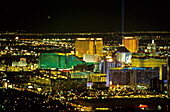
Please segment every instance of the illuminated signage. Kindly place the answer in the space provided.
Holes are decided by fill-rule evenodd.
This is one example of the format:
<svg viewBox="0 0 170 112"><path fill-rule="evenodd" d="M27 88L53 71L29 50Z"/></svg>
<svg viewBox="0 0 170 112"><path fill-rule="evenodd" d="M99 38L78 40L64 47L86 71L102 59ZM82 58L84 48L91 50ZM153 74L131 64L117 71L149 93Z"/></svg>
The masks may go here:
<svg viewBox="0 0 170 112"><path fill-rule="evenodd" d="M133 37L124 37L124 39L133 39Z"/></svg>
<svg viewBox="0 0 170 112"><path fill-rule="evenodd" d="M102 40L102 38L96 38L96 40Z"/></svg>
<svg viewBox="0 0 170 112"><path fill-rule="evenodd" d="M86 40L86 38L77 38L77 40Z"/></svg>

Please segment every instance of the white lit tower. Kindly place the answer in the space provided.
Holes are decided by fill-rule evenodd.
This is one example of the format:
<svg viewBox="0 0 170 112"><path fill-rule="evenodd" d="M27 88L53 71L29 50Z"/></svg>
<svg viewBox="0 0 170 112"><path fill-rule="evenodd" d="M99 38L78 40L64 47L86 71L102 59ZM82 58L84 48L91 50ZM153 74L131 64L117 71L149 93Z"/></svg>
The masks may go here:
<svg viewBox="0 0 170 112"><path fill-rule="evenodd" d="M151 49L152 56L156 56L156 43L155 45L154 40L152 40Z"/></svg>

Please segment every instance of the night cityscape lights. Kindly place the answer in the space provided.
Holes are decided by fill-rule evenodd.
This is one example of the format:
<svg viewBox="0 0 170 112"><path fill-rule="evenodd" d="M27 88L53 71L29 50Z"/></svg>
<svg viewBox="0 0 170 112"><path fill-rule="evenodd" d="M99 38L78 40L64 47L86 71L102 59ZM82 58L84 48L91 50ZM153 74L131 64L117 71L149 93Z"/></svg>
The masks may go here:
<svg viewBox="0 0 170 112"><path fill-rule="evenodd" d="M29 2L21 1L2 1L0 11L1 16L0 21L0 112L70 112L77 112L82 111L87 112L94 112L98 111L109 112L127 112L154 111L169 112L170 86L170 43L170 9L168 1L144 0L140 1L136 0L88 1L76 1L72 0L66 1L62 0L58 1L54 0L48 1Z"/></svg>
<svg viewBox="0 0 170 112"><path fill-rule="evenodd" d="M0 55L1 63L0 67L1 89L1 110L4 111L12 110L19 111L34 111L38 110L47 111L58 111L62 110L79 111L97 111L146 110L161 110L168 111L169 89L169 71L168 58L170 55L169 46L164 43L165 45L160 44L160 41L164 41L161 37L161 33L156 36L148 36L140 34L141 36L125 36L123 40L124 45L116 44L117 41L121 42L121 33L116 39L115 44L108 44L110 40L103 38L111 34L107 34L93 35L93 38L89 37L88 33L81 38L77 38L77 35L68 35L64 37L62 35L58 35L52 38L47 36L38 35L33 37L30 35L26 36L17 35L17 33L11 35L10 33L3 35L0 41L1 49ZM162 38L168 39L169 35L165 34ZM145 46L147 40L152 42ZM126 39L132 39L135 37L134 41ZM155 103L150 103L153 99ZM114 34L110 38L114 38ZM34 108L36 104L38 108Z"/></svg>

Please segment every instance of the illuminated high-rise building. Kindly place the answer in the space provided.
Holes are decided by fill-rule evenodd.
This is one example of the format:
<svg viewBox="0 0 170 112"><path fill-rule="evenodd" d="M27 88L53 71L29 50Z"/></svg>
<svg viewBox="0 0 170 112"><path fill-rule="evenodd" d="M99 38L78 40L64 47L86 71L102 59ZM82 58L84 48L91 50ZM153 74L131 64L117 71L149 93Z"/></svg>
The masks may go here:
<svg viewBox="0 0 170 112"><path fill-rule="evenodd" d="M152 50L152 55L155 56L156 54L156 43L155 45L154 40L152 40L152 44L151 45L152 47L151 52Z"/></svg>
<svg viewBox="0 0 170 112"><path fill-rule="evenodd" d="M100 57L101 56L103 56L103 42L102 38L77 38L77 40L75 42L75 55L79 57L83 57L83 54L96 54Z"/></svg>
<svg viewBox="0 0 170 112"><path fill-rule="evenodd" d="M147 52L150 53L151 53L152 56L156 56L156 43L155 45L154 40L152 40L152 44L148 44L147 48Z"/></svg>
<svg viewBox="0 0 170 112"><path fill-rule="evenodd" d="M123 41L123 45L132 53L139 51L138 50L138 38L136 37L124 37Z"/></svg>

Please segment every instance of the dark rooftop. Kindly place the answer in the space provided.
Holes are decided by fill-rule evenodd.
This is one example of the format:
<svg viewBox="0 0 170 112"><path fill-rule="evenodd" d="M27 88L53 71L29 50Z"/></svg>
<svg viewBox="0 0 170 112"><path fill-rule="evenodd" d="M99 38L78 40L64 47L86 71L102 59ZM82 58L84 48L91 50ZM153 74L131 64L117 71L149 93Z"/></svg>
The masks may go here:
<svg viewBox="0 0 170 112"><path fill-rule="evenodd" d="M123 46L120 47L119 46L116 52L116 53L121 52L130 52L128 49Z"/></svg>

